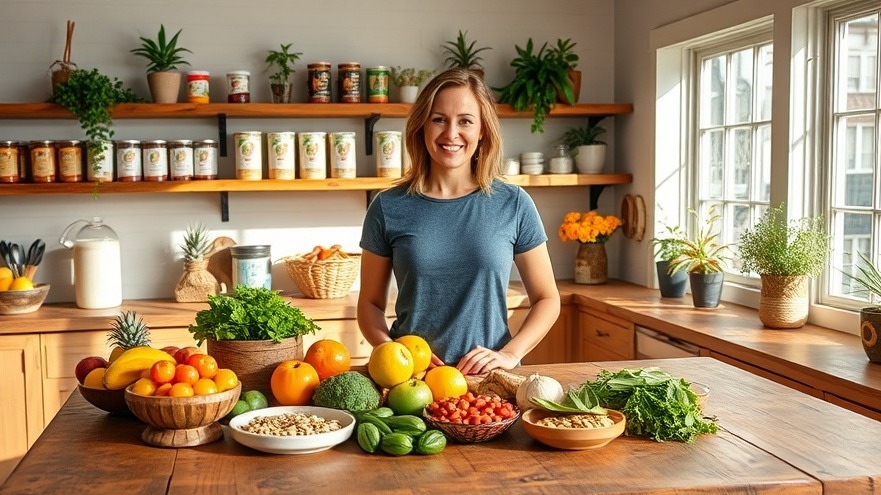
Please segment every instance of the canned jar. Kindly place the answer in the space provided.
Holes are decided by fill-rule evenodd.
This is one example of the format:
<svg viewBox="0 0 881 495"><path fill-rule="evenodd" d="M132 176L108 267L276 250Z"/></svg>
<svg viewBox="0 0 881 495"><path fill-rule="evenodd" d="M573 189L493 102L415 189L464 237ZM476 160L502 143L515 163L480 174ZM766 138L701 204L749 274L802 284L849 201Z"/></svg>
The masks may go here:
<svg viewBox="0 0 881 495"><path fill-rule="evenodd" d="M87 146L87 179L91 182L111 182L113 179L113 160L114 150L112 141L104 141L99 151L97 146L93 147Z"/></svg>
<svg viewBox="0 0 881 495"><path fill-rule="evenodd" d="M270 254L271 250L269 245L247 245L245 246L230 246L230 251L232 266L231 275L233 290L240 285L257 288L271 289L271 263Z"/></svg>
<svg viewBox="0 0 881 495"><path fill-rule="evenodd" d="M307 132L299 134L300 177L304 179L325 179L327 176L326 141L327 137L325 132Z"/></svg>
<svg viewBox="0 0 881 495"><path fill-rule="evenodd" d="M60 141L56 142L57 159L58 167L58 175L61 182L66 182L70 183L83 181L83 162L82 143L77 140L71 140L69 141Z"/></svg>
<svg viewBox="0 0 881 495"><path fill-rule="evenodd" d="M23 180L21 173L19 162L19 146L17 141L0 141L0 183L17 183Z"/></svg>
<svg viewBox="0 0 881 495"><path fill-rule="evenodd" d="M327 62L317 62L308 64L307 86L308 102L313 103L331 103L331 64Z"/></svg>
<svg viewBox="0 0 881 495"><path fill-rule="evenodd" d="M361 99L361 87L360 78L361 80L360 64L356 63L343 63L338 65L338 88L339 102L344 103L360 103Z"/></svg>
<svg viewBox="0 0 881 495"><path fill-rule="evenodd" d="M374 147L376 159L376 173L377 177L390 178L400 178L402 174L402 155L401 151L402 133L398 131L379 131L374 134Z"/></svg>
<svg viewBox="0 0 881 495"><path fill-rule="evenodd" d="M187 94L188 102L193 103L209 103L210 99L209 88L209 79L210 73L207 71L200 71L189 71L187 74Z"/></svg>
<svg viewBox="0 0 881 495"><path fill-rule="evenodd" d="M31 141L29 145L30 151L31 174L32 182L39 183L44 183L55 182L56 178L56 155L54 147L54 141Z"/></svg>
<svg viewBox="0 0 881 495"><path fill-rule="evenodd" d="M192 180L194 173L193 144L192 140L175 140L168 142L168 152L170 176L171 180L181 181Z"/></svg>
<svg viewBox="0 0 881 495"><path fill-rule="evenodd" d="M390 69L385 65L366 69L367 75L367 82L368 102L373 103L387 103L389 100L389 81Z"/></svg>
<svg viewBox="0 0 881 495"><path fill-rule="evenodd" d="M295 180L296 170L295 160L296 136L295 132L271 132L266 135L268 159L268 173L269 179L288 180Z"/></svg>
<svg viewBox="0 0 881 495"><path fill-rule="evenodd" d="M227 72L228 103L249 103L250 101L249 83L250 73L247 71L233 71L228 73Z"/></svg>
<svg viewBox="0 0 881 495"><path fill-rule="evenodd" d="M239 132L234 135L236 148L235 153L235 158L236 178L240 180L262 180L262 148L261 146L262 132Z"/></svg>
<svg viewBox="0 0 881 495"><path fill-rule="evenodd" d="M168 180L169 173L167 147L167 142L163 140L152 140L142 142L143 166L143 177L145 181L159 182Z"/></svg>
<svg viewBox="0 0 881 495"><path fill-rule="evenodd" d="M331 166L330 171L331 178L356 178L356 141L354 132L336 132L329 134L328 138L330 147Z"/></svg>
<svg viewBox="0 0 881 495"><path fill-rule="evenodd" d="M218 164L217 160L218 150L218 143L214 140L202 140L200 141L195 141L193 145L194 175L194 180L213 180L217 179L218 173Z"/></svg>
<svg viewBox="0 0 881 495"><path fill-rule="evenodd" d="M116 142L116 150L117 180L121 182L137 182L142 180L141 142L136 140L125 140Z"/></svg>

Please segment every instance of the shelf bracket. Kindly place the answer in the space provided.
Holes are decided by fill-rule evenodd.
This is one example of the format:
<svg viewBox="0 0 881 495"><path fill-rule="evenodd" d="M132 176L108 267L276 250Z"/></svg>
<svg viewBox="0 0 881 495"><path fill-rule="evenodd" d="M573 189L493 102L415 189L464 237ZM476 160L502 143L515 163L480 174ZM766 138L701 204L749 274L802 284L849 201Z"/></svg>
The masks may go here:
<svg viewBox="0 0 881 495"><path fill-rule="evenodd" d="M598 207L598 203L599 197L602 192L606 186L604 185L590 185L589 188L589 197L590 195L589 205L590 211L596 210Z"/></svg>
<svg viewBox="0 0 881 495"><path fill-rule="evenodd" d="M224 157L228 156L227 151L227 145L226 141L227 131L227 115L224 113L218 113L217 117L218 121L218 144L220 156Z"/></svg>
<svg viewBox="0 0 881 495"><path fill-rule="evenodd" d="M589 116L588 119L588 123L590 127L593 127L599 124L606 116L604 115L596 115L594 116Z"/></svg>
<svg viewBox="0 0 881 495"><path fill-rule="evenodd" d="M221 222L229 222L229 206L228 191L220 191L220 198Z"/></svg>
<svg viewBox="0 0 881 495"><path fill-rule="evenodd" d="M374 113L369 117L365 118L365 147L366 155L371 156L373 153L373 142L374 126L380 119L382 115Z"/></svg>

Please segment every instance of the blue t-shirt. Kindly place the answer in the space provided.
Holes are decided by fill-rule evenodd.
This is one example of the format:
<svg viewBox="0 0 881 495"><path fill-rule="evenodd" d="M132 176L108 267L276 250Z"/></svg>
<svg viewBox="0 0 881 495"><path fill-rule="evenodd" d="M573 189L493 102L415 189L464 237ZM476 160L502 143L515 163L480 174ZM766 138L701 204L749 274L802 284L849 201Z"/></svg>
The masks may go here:
<svg viewBox="0 0 881 495"><path fill-rule="evenodd" d="M389 330L392 338L408 334L420 335L427 340L433 350L446 364L455 365L462 356L478 345L497 350L511 339L508 328L506 296L514 255L528 251L548 240L534 202L521 187L494 180L493 194L488 196L478 191L457 199L437 199L421 195L406 195L406 187L400 186L379 193L371 203L366 214L360 247L381 257L390 257L399 291L395 307L397 319Z"/></svg>

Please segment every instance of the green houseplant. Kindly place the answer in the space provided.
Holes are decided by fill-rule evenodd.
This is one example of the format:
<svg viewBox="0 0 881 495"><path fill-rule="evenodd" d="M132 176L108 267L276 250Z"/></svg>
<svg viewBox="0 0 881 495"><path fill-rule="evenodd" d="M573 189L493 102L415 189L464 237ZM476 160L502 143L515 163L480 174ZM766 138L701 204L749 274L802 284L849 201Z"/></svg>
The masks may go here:
<svg viewBox="0 0 881 495"><path fill-rule="evenodd" d="M681 270L671 274L669 268L670 263L682 254L684 248L682 240L686 238L685 234L679 226L664 225L667 234L663 237L655 237L651 240L654 250L656 261L656 268L660 291L662 297L683 297L686 291L687 277L686 272Z"/></svg>
<svg viewBox="0 0 881 495"><path fill-rule="evenodd" d="M532 133L543 132L543 121L557 102L557 92L564 94L567 103L575 104L572 81L568 77L568 65L564 65L559 56L544 43L536 52L533 40L529 38L525 48L514 45L518 55L509 64L515 68L514 79L504 87L494 89L499 92L499 102L510 104L517 112L532 108L534 119L531 128Z"/></svg>
<svg viewBox="0 0 881 495"><path fill-rule="evenodd" d="M569 39L564 40L558 39L555 46L550 47L549 50L552 56L556 61L557 65L565 69L572 84L574 99L571 103L577 102L580 96L581 76L581 71L577 70L577 64L579 60L579 56L573 51L576 44ZM564 93L558 91L558 102L565 103L570 102Z"/></svg>
<svg viewBox="0 0 881 495"><path fill-rule="evenodd" d="M181 74L175 71L179 65L190 65L181 54L185 52L192 53L191 51L177 45L181 29L172 37L167 40L164 25L160 25L160 29L155 41L145 37L139 37L142 43L140 47L129 51L148 60L147 68L149 85L152 98L155 103L176 103L180 86Z"/></svg>
<svg viewBox="0 0 881 495"><path fill-rule="evenodd" d="M721 291L724 278L724 271L730 258L728 245L719 242L719 233L714 229L715 223L722 218L716 211L714 206L710 206L707 211L706 218L701 223L700 215L696 210L689 208L689 214L693 216L697 225L697 229L693 237L684 237L678 238L681 249L681 253L671 262L668 269L671 274L681 271L688 273L692 292L693 303L695 307L717 307L721 298Z"/></svg>
<svg viewBox="0 0 881 495"><path fill-rule="evenodd" d="M445 56L444 63L447 68L460 68L469 69L477 72L483 77L483 68L481 64L483 60L479 55L481 52L492 49L488 47L475 48L476 40L469 43L466 37L467 31L463 33L460 29L456 40L452 41L447 41L442 44L443 52Z"/></svg>
<svg viewBox="0 0 881 495"><path fill-rule="evenodd" d="M865 352L870 361L874 363L881 363L881 341L879 341L879 332L881 332L881 304L870 304L874 301L881 300L881 272L864 253L858 252L859 263L854 263L853 267L856 273L842 272L848 280L852 281L859 288L858 293L865 293L870 305L860 309L860 332L862 344Z"/></svg>
<svg viewBox="0 0 881 495"><path fill-rule="evenodd" d="M759 306L759 316L762 323L771 328L799 328L807 321L809 306L809 277L819 274L830 252L830 237L825 230L821 217L807 217L789 222L785 221L785 212L782 205L767 209L755 226L743 232L739 240L739 251L740 269L743 274L754 273L760 274L762 285Z"/></svg>
<svg viewBox="0 0 881 495"><path fill-rule="evenodd" d="M424 69L408 68L402 68L399 66L392 69L391 74L391 78L394 83L400 90L400 100L404 103L411 103L415 102L420 86L433 75L433 71Z"/></svg>
<svg viewBox="0 0 881 495"><path fill-rule="evenodd" d="M272 98L272 103L289 103L291 99L292 88L292 84L290 80L291 76L295 71L294 66L296 62L300 60L301 52L289 52L292 43L280 44L280 50L269 50L265 62L267 66L266 70L272 73L269 75Z"/></svg>
<svg viewBox="0 0 881 495"><path fill-rule="evenodd" d="M579 173L586 174L601 172L604 164L606 151L606 143L599 138L607 131L596 122L591 121L585 126L572 128L566 131L561 138L561 142L569 147L575 159L575 163Z"/></svg>

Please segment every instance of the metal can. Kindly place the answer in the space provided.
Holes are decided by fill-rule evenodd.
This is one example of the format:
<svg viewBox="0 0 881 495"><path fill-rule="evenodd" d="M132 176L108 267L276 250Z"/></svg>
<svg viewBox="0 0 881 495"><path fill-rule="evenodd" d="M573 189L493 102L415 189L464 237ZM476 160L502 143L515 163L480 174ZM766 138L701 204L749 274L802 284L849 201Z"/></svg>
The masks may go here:
<svg viewBox="0 0 881 495"><path fill-rule="evenodd" d="M249 83L250 73L247 71L233 71L227 73L228 101L230 103L249 103L250 101Z"/></svg>
<svg viewBox="0 0 881 495"><path fill-rule="evenodd" d="M209 79L210 73L207 71L194 70L187 73L187 92L188 102L193 103L209 103L210 99L209 86Z"/></svg>
<svg viewBox="0 0 881 495"><path fill-rule="evenodd" d="M295 156L296 144L295 139L297 135L293 132L269 132L267 136L268 172L269 179L288 180L294 180L296 173Z"/></svg>
<svg viewBox="0 0 881 495"><path fill-rule="evenodd" d="M236 286L242 285L250 287L271 289L271 250L269 245L248 245L244 246L230 246L230 251L232 266L231 278L234 292Z"/></svg>
<svg viewBox="0 0 881 495"><path fill-rule="evenodd" d="M331 64L327 62L317 62L308 64L307 87L308 101L311 103L331 103Z"/></svg>
<svg viewBox="0 0 881 495"><path fill-rule="evenodd" d="M113 143L110 141L104 141L99 151L97 147L89 147L87 144L87 180L91 182L111 182L113 179Z"/></svg>
<svg viewBox="0 0 881 495"><path fill-rule="evenodd" d="M77 140L70 140L68 141L60 141L56 142L56 146L58 169L59 182L83 182L83 164L82 143Z"/></svg>
<svg viewBox="0 0 881 495"><path fill-rule="evenodd" d="M56 155L54 147L54 141L31 141L29 145L31 161L31 172L32 182L41 183L55 182L56 178Z"/></svg>
<svg viewBox="0 0 881 495"><path fill-rule="evenodd" d="M116 156L117 180L121 182L137 182L142 180L142 175L141 146L140 141L133 140L116 141Z"/></svg>
<svg viewBox="0 0 881 495"><path fill-rule="evenodd" d="M169 173L167 147L167 142L163 140L151 140L142 142L143 166L143 177L145 181L152 181L159 182L168 180Z"/></svg>
<svg viewBox="0 0 881 495"><path fill-rule="evenodd" d="M262 180L262 148L261 146L262 132L240 132L234 134L235 144L235 158L236 178L240 180Z"/></svg>
<svg viewBox="0 0 881 495"><path fill-rule="evenodd" d="M360 103L361 99L361 79L360 64L356 63L342 63L338 65L338 98L340 103Z"/></svg>
<svg viewBox="0 0 881 495"><path fill-rule="evenodd" d="M213 180L217 179L218 171L218 164L217 160L218 148L218 143L214 140L203 140L199 141L195 141L193 146L194 172L194 180Z"/></svg>
<svg viewBox="0 0 881 495"><path fill-rule="evenodd" d="M402 174L402 155L401 151L402 133L398 131L379 131L374 134L375 143L374 148L376 159L376 173L377 177L392 178L400 178Z"/></svg>
<svg viewBox="0 0 881 495"><path fill-rule="evenodd" d="M377 67L369 68L365 71L367 72L368 102L373 103L387 103L389 100L389 79L390 69L386 66L379 66Z"/></svg>
<svg viewBox="0 0 881 495"><path fill-rule="evenodd" d="M356 141L354 132L336 132L328 135L330 150L331 163L330 172L331 178L356 178Z"/></svg>
<svg viewBox="0 0 881 495"><path fill-rule="evenodd" d="M171 180L179 181L192 180L194 173L193 146L192 140L175 140L168 143L168 151L170 175Z"/></svg>
<svg viewBox="0 0 881 495"><path fill-rule="evenodd" d="M326 133L322 132L301 132L299 135L299 151L300 177L303 179L324 179L327 177L326 140Z"/></svg>
<svg viewBox="0 0 881 495"><path fill-rule="evenodd" d="M17 183L22 181L19 163L19 147L17 141L0 141L0 183Z"/></svg>

